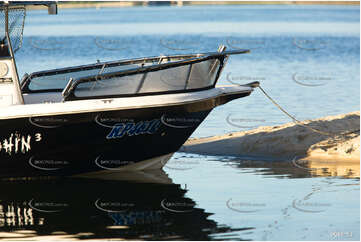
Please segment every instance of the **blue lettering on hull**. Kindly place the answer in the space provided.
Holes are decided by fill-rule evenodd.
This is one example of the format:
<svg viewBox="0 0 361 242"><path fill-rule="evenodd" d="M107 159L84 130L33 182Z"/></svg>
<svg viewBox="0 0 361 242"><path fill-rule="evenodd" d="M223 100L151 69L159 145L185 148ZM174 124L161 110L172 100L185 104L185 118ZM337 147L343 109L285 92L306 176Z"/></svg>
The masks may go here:
<svg viewBox="0 0 361 242"><path fill-rule="evenodd" d="M131 136L145 134L154 134L159 128L162 122L158 119L153 119L155 120L147 121L142 121L135 123L134 122L120 123L114 125L111 131L106 137L108 139L114 139L121 138L127 135L127 136Z"/></svg>

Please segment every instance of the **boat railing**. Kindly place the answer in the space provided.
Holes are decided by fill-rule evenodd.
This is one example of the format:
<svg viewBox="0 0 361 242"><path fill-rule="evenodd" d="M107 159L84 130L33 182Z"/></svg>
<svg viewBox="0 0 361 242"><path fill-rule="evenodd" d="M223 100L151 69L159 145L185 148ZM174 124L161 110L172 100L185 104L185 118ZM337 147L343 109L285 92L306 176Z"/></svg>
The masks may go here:
<svg viewBox="0 0 361 242"><path fill-rule="evenodd" d="M92 98L123 97L146 95L152 95L195 91L204 90L214 87L221 71L225 60L229 55L233 54L248 53L247 49L240 51L231 51L217 52L205 54L187 55L189 58L177 61L162 63L162 59L173 58L176 56L157 57L159 64L138 67L116 72L98 74L96 75L69 80L67 86L63 91L64 101L80 100Z"/></svg>
<svg viewBox="0 0 361 242"><path fill-rule="evenodd" d="M91 96L121 96L153 94L157 92L178 92L186 90L203 89L209 88L213 86L218 78L223 62L227 59L228 55L237 54L241 54L249 52L248 50L214 52L182 55L162 56L98 63L87 65L37 72L24 76L21 85L22 93L29 93L61 92L65 95L63 100L73 100L89 98ZM85 91L80 95L80 90L86 90L90 92L85 95ZM118 86L117 94L113 93Z"/></svg>
<svg viewBox="0 0 361 242"><path fill-rule="evenodd" d="M160 60L165 61L172 61L183 58L194 57L190 55L188 56L182 55L184 56L176 56L158 57L142 58L118 61L104 62L100 62L93 64L64 68L49 70L45 71L35 72L29 75L25 74L22 80L21 84L21 88L24 93L49 92L57 92L62 91L65 85L66 85L70 78L77 79L81 77L97 75L101 72L104 73L108 73L113 72L150 65L158 64Z"/></svg>

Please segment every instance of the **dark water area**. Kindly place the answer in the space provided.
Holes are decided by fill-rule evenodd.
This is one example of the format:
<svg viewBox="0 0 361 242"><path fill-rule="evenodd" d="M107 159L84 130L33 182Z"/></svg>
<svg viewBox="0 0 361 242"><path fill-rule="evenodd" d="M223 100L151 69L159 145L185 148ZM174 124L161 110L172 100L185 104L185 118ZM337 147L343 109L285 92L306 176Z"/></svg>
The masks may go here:
<svg viewBox="0 0 361 242"><path fill-rule="evenodd" d="M31 181L3 182L1 186L1 191L6 191L6 195L1 197L0 205L2 218L2 231L11 231L17 234L16 239L29 238L34 236L59 235L66 235L70 238L85 239L107 239L112 238L160 240L167 239L200 240L208 240L211 233L233 231L228 227L218 227L216 222L208 218L211 214L200 208L196 208L193 200L184 196L187 190L178 184L172 184L164 173L158 172L158 179L164 183L133 183L128 181L83 179L79 178L55 179L35 180ZM27 232L21 231L17 232L14 228L24 228ZM134 176L141 180L142 174L134 174ZM0 238L7 237L0 233Z"/></svg>

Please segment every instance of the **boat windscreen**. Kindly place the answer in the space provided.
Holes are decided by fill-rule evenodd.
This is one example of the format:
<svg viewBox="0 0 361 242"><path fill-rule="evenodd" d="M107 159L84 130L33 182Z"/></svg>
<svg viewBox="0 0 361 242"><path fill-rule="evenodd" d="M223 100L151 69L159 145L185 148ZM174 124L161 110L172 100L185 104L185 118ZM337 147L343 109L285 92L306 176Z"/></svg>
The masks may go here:
<svg viewBox="0 0 361 242"><path fill-rule="evenodd" d="M44 71L33 73L27 76L26 77L21 85L22 85L22 91L25 93L33 92L52 91L62 91L66 86L70 79L76 80L77 79L110 73L120 72L125 70L134 69L146 66L156 65L160 63L164 63L183 60L191 56L183 56L161 57L157 57L143 58L119 61L107 62L73 67L67 68Z"/></svg>
<svg viewBox="0 0 361 242"><path fill-rule="evenodd" d="M113 73L95 76L91 78L76 80L74 81L74 85L71 86L69 92L65 92L65 101L100 97L121 96L131 96L162 93L183 92L210 88L214 86L219 72L221 61L218 59L210 59L199 62L194 62L173 67L156 70L146 70L142 72L125 75L121 73Z"/></svg>
<svg viewBox="0 0 361 242"><path fill-rule="evenodd" d="M59 92L67 93L67 99L72 98L82 98L104 96L138 95L143 94L161 92L180 92L185 90L202 89L214 86L221 71L229 55L249 53L249 50L232 50L234 51L215 52L181 55L150 57L110 62L101 63L57 69L33 73L24 77L21 85L22 93Z"/></svg>
<svg viewBox="0 0 361 242"><path fill-rule="evenodd" d="M104 67L101 65L98 66L95 66L91 68L80 68L75 70L71 70L48 73L44 75L33 75L35 76L30 75L30 78L28 87L31 91L52 90L63 90L71 78L72 79L76 79L88 76L92 76L100 74L122 71L131 68L135 68L139 65L126 65L108 66Z"/></svg>

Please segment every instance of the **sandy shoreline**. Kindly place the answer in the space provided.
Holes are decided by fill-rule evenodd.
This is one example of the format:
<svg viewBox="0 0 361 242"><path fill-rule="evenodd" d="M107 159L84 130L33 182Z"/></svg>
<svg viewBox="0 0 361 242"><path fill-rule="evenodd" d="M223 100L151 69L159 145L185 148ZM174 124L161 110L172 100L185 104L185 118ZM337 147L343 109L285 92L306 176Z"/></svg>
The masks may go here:
<svg viewBox="0 0 361 242"><path fill-rule="evenodd" d="M328 116L323 118L303 121L302 124L324 132L335 134L348 133L348 135L335 136L331 137L324 134L317 133L301 125L298 125L293 122L278 126L265 126L252 130L204 138L189 139L181 149L182 152L210 155L219 155L262 158L273 159L283 159L306 158L309 160L340 160L355 161L359 162L360 158L360 111L352 112L351 113L333 116Z"/></svg>

